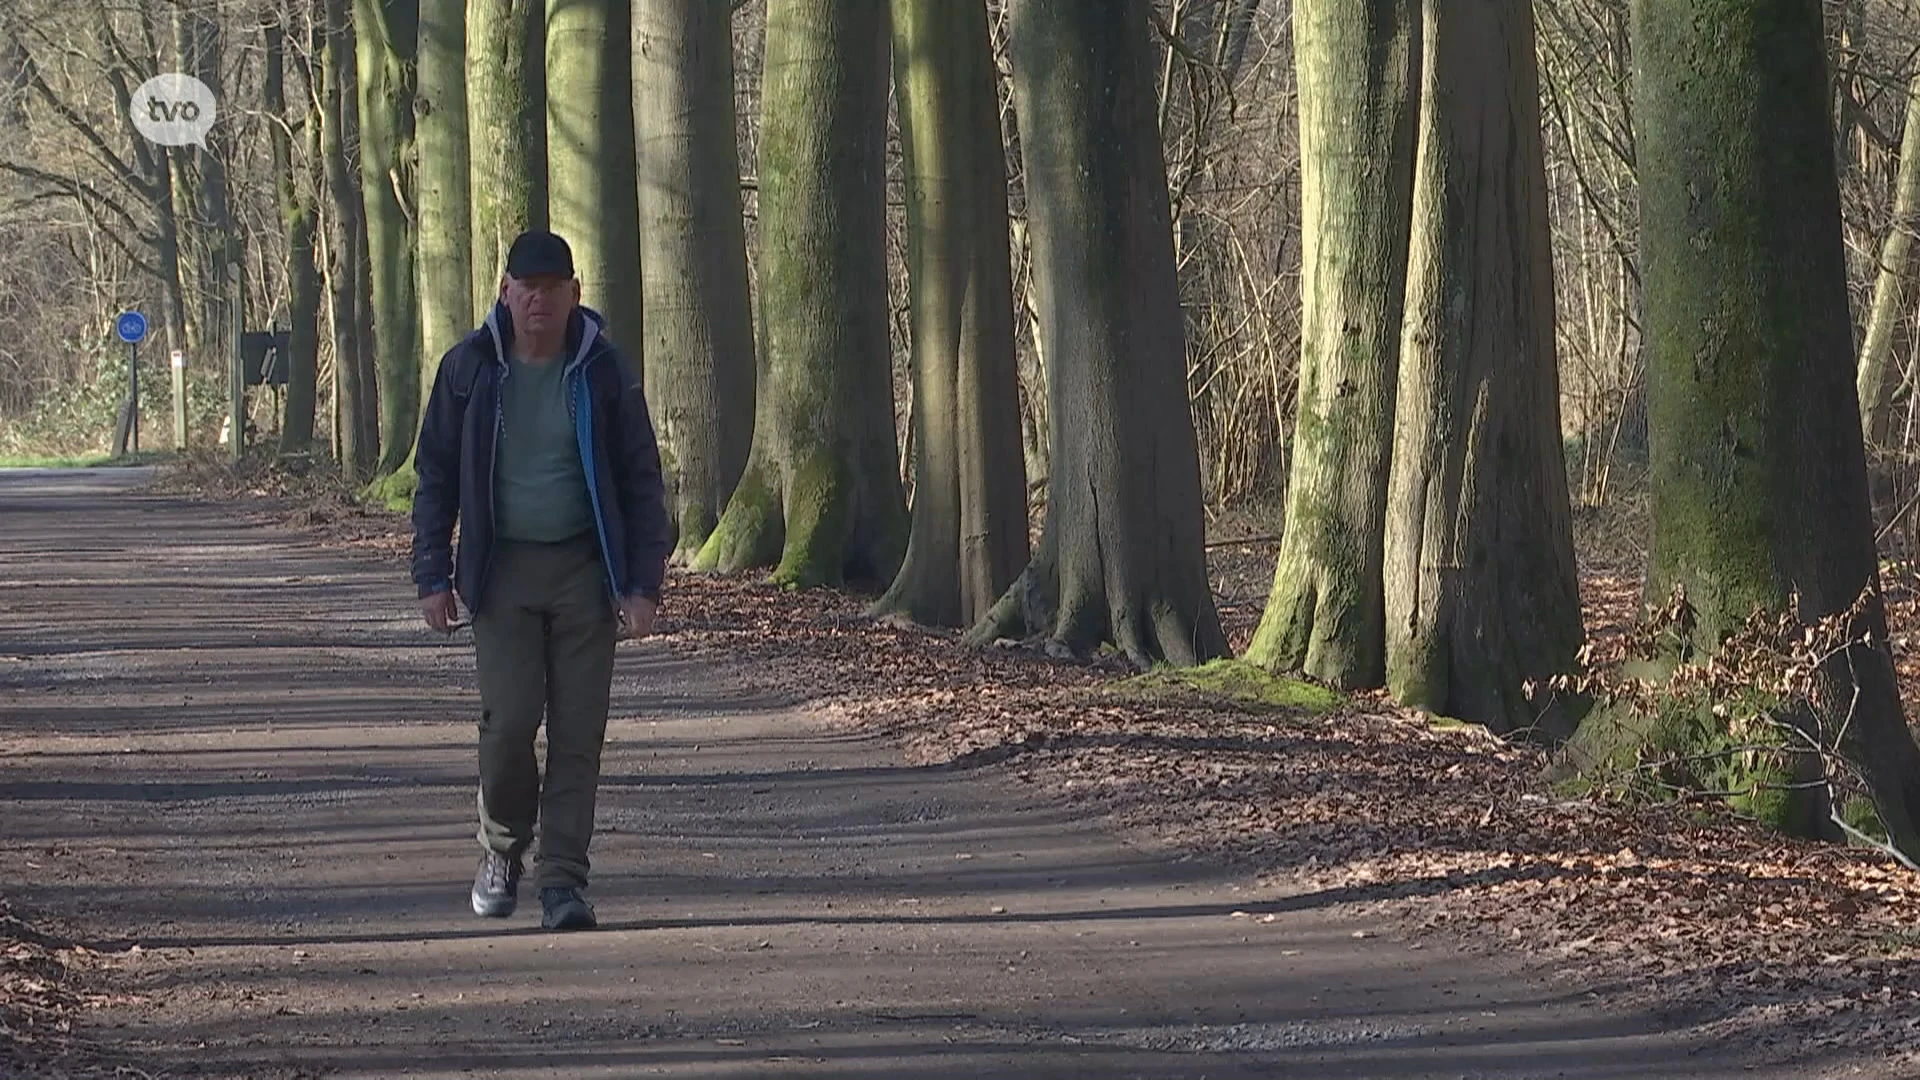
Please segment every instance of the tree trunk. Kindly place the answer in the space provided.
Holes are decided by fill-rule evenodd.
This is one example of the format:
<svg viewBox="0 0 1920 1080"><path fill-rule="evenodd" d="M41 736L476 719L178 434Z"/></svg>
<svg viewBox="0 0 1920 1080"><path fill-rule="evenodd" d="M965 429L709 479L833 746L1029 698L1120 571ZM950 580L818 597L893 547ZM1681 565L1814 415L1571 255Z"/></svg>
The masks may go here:
<svg viewBox="0 0 1920 1080"><path fill-rule="evenodd" d="M408 461L419 421L421 393L420 328L414 264L415 243L413 150L415 61L418 34L419 0L355 0L360 132L359 154L369 262L380 425L379 475L394 473Z"/></svg>
<svg viewBox="0 0 1920 1080"><path fill-rule="evenodd" d="M1025 471L1022 455L1013 317L1006 178L992 47L985 5L979 0L893 0L895 94L905 159L915 435L914 493L909 544L900 573L874 610L901 614L926 625L970 626L982 619L1019 573L1028 559Z"/></svg>
<svg viewBox="0 0 1920 1080"><path fill-rule="evenodd" d="M474 327L473 249L469 174L470 160L466 74L466 0L420 0L418 81L414 102L416 142L418 153L419 246L418 287L422 347L419 351L421 387L431 387L441 357Z"/></svg>
<svg viewBox="0 0 1920 1080"><path fill-rule="evenodd" d="M323 67L322 148L331 213L328 268L329 318L333 339L336 412L336 440L339 445L339 468L350 485L364 479L373 464L374 448L368 441L366 407L371 395L363 384L359 274L361 198L346 150L351 141L350 125L357 110L351 97L354 80L353 29L347 17L347 0L325 0L327 33Z"/></svg>
<svg viewBox="0 0 1920 1080"><path fill-rule="evenodd" d="M230 149L232 125L214 124L203 146L180 146L169 148L175 212L175 242L180 265L186 348L194 364L224 372L228 354L223 345L228 321L225 283L227 258L237 256L237 243L232 233L225 164ZM181 4L172 11L173 67L202 81L218 95L222 95L221 30L219 21L198 5Z"/></svg>
<svg viewBox="0 0 1920 1080"><path fill-rule="evenodd" d="M884 205L889 26L886 0L770 0L764 59L763 118L759 156L762 378L754 439L746 470L720 522L695 561L696 567L732 571L765 564L778 552L777 581L798 586L888 582L899 568L906 530L891 390Z"/></svg>
<svg viewBox="0 0 1920 1080"><path fill-rule="evenodd" d="M25 137L29 116L26 108L27 90L30 84L28 76L32 66L31 56L16 34L10 32L0 39L0 136L8 139L10 144Z"/></svg>
<svg viewBox="0 0 1920 1080"><path fill-rule="evenodd" d="M357 413L361 420L361 444L369 455L368 472L378 472L374 467L381 455L381 427L379 363L377 354L372 260L366 219L363 213L354 220L352 266L355 301L358 386L360 397ZM357 130L357 107L347 119L350 138Z"/></svg>
<svg viewBox="0 0 1920 1080"><path fill-rule="evenodd" d="M488 312L497 297L508 247L521 230L546 228L548 221L546 108L545 101L545 25L543 0L467 0L467 81L470 166L473 303L476 323Z"/></svg>
<svg viewBox="0 0 1920 1080"><path fill-rule="evenodd" d="M304 452L313 440L317 395L319 277L315 257L316 208L311 190L303 190L294 161L292 125L295 119L285 97L285 29L276 22L265 26L266 44L265 100L269 115L275 122L269 123L280 212L287 245L287 271L289 286L289 373L278 449L282 455ZM318 158L320 117L312 107L303 110L302 129L307 163Z"/></svg>
<svg viewBox="0 0 1920 1080"><path fill-rule="evenodd" d="M1418 4L1412 0L1298 0L1294 10L1296 68L1299 87L1302 203L1302 357L1284 530L1271 594L1246 658L1272 670L1299 670L1343 689L1381 686L1385 676L1383 573L1384 528L1407 269L1420 58Z"/></svg>
<svg viewBox="0 0 1920 1080"><path fill-rule="evenodd" d="M174 164L175 206L184 213L177 221L177 242L182 248L189 351L210 370L226 371L231 353L235 297L229 290L229 266L242 263L242 244L233 217L227 172L235 147L234 124L216 124L208 131L204 145L175 147L168 150ZM195 76L221 98L227 97L223 77L223 30L216 5L182 4L173 9L175 69Z"/></svg>
<svg viewBox="0 0 1920 1080"><path fill-rule="evenodd" d="M1915 229L1920 226L1920 72L1910 84L1895 187L1892 220L1882 248L1865 337L1860 349L1857 390L1866 445L1870 449L1886 443L1896 368L1891 359L1895 331L1906 310L1906 288Z"/></svg>
<svg viewBox="0 0 1920 1080"><path fill-rule="evenodd" d="M1047 364L1051 431L1049 507L1038 554L970 638L974 641L1032 633L1048 635L1053 650L1080 653L1112 641L1136 664L1202 662L1227 652L1207 578L1198 456L1185 379L1183 328L1176 282L1164 157L1156 123L1147 1L1020 0L1013 7L1011 41L1016 106L1022 141L1038 304Z"/></svg>
<svg viewBox="0 0 1920 1080"><path fill-rule="evenodd" d="M1384 574L1388 687L1401 702L1487 726L1498 733L1537 730L1554 739L1570 735L1578 718L1556 698L1528 694L1527 682L1571 671L1583 636L1559 418L1553 278L1532 9L1529 0L1425 0L1421 35L1424 57L1405 315L1385 540Z"/></svg>
<svg viewBox="0 0 1920 1080"><path fill-rule="evenodd" d="M1887 647L1857 397L1849 361L1853 355L1819 0L1729 0L1707 20L1686 0L1635 0L1636 89L1652 454L1653 596L1679 584L1698 615L1698 646L1709 651L1755 608L1781 612L1797 590L1800 618L1819 619L1848 611L1865 589L1873 595L1854 631L1872 641L1840 653L1825 666L1830 689L1816 705L1823 730L1865 774L1892 842L1910 857L1920 857L1920 755L1906 725Z"/></svg>
<svg viewBox="0 0 1920 1080"><path fill-rule="evenodd" d="M546 45L548 150L551 228L571 244L586 304L607 317L607 335L622 345L628 362L638 366L643 360L643 318L631 53L631 12L629 0L548 0Z"/></svg>
<svg viewBox="0 0 1920 1080"><path fill-rule="evenodd" d="M149 151L153 168L150 178L155 220L156 254L161 272L161 303L164 337L168 351L178 350L191 357L179 232L179 215L174 199L174 187L171 178L175 157L163 148L156 147Z"/></svg>
<svg viewBox="0 0 1920 1080"><path fill-rule="evenodd" d="M752 440L755 396L754 336L739 178L731 23L727 6L707 0L637 0L634 11L634 96L639 164L647 395L658 433L677 529L676 561L690 561L711 534L742 473Z"/></svg>

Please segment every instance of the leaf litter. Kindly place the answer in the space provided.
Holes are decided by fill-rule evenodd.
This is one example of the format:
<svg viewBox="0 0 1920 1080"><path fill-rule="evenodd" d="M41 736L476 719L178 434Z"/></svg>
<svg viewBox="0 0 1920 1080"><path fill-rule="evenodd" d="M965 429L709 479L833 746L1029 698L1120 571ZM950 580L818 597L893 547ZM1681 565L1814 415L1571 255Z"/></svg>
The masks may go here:
<svg viewBox="0 0 1920 1080"><path fill-rule="evenodd" d="M862 598L833 591L785 591L753 577L676 576L662 629L676 654L735 665L840 724L897 738L917 764L993 766L1150 837L1171 853L1198 854L1244 870L1275 892L1315 892L1418 943L1430 938L1536 964L1620 1007L1640 1007L1777 1057L1867 1054L1891 1070L1920 1070L1920 878L1871 851L1788 839L1708 802L1632 806L1560 795L1543 779L1544 753L1362 695L1329 715L1246 708L1214 698L1126 699L1109 692L1126 669L1116 661L1064 662L1027 647L962 648L955 634L865 618ZM1611 577L1583 583L1588 596L1612 607L1588 614L1602 633L1632 626L1639 585ZM1901 625L1920 623L1914 602L1893 602Z"/></svg>

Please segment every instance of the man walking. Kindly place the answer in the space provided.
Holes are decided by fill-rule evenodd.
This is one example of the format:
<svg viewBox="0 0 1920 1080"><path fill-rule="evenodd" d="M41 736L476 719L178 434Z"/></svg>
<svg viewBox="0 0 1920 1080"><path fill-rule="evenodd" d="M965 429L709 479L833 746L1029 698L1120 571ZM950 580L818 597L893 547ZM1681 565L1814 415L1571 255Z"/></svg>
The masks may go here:
<svg viewBox="0 0 1920 1080"><path fill-rule="evenodd" d="M640 384L624 366L599 314L581 305L570 247L552 232L519 235L509 250L500 296L486 322L442 357L417 444L412 571L427 624L449 633L457 616L456 593L471 613L482 707L479 737L479 839L484 850L470 895L475 914L505 918L516 910L523 855L538 834L536 876L546 929L592 928L596 914L583 896L619 622L631 638L651 634L671 543L657 443ZM536 761L535 737L544 715L548 747L544 784ZM457 558L451 547L456 518L461 532Z"/></svg>

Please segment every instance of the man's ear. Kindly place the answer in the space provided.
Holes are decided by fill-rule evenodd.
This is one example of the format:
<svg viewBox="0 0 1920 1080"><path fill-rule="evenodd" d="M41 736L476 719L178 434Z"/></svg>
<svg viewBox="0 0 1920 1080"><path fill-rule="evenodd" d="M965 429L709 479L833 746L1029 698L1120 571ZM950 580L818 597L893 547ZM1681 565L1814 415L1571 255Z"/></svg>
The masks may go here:
<svg viewBox="0 0 1920 1080"><path fill-rule="evenodd" d="M571 283L571 293L573 304L577 306L581 303L583 293L582 284L576 276Z"/></svg>
<svg viewBox="0 0 1920 1080"><path fill-rule="evenodd" d="M509 281L509 277L503 273L500 281L499 292L499 297L503 302L506 298Z"/></svg>

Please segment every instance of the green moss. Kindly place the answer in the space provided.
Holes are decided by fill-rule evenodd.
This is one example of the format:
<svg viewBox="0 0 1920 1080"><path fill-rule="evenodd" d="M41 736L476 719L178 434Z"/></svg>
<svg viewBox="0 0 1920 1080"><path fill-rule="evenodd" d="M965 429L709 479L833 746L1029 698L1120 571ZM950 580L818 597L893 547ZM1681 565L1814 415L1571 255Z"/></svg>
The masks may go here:
<svg viewBox="0 0 1920 1080"><path fill-rule="evenodd" d="M410 460L397 470L370 483L363 491L363 498L391 511L402 512L410 510L418 483L417 475Z"/></svg>
<svg viewBox="0 0 1920 1080"><path fill-rule="evenodd" d="M691 567L697 571L716 571L726 573L770 565L779 557L782 531L779 503L774 490L768 482L766 469L750 464L713 531L692 560Z"/></svg>
<svg viewBox="0 0 1920 1080"><path fill-rule="evenodd" d="M1841 818L1849 827L1870 838L1885 843L1889 837L1871 799L1859 795L1847 799L1843 804L1841 810Z"/></svg>
<svg viewBox="0 0 1920 1080"><path fill-rule="evenodd" d="M717 522L717 517L712 508L704 500L682 499L677 517L678 524L674 557L675 562L689 564L696 559L715 529Z"/></svg>
<svg viewBox="0 0 1920 1080"><path fill-rule="evenodd" d="M1659 802L1682 798L1719 798L1735 811L1781 832L1801 836L1821 835L1824 816L1814 790L1803 785L1796 769L1805 764L1802 756L1791 751L1780 700L1769 695L1751 691L1718 703L1697 692L1667 693L1645 713L1618 704L1595 707L1565 749L1557 777L1559 788L1566 794L1610 793L1634 802Z"/></svg>
<svg viewBox="0 0 1920 1080"><path fill-rule="evenodd" d="M1433 638L1409 635L1398 638L1389 634L1386 651L1385 684L1395 701L1405 706L1431 709L1445 709L1449 692L1445 656L1436 648Z"/></svg>
<svg viewBox="0 0 1920 1080"><path fill-rule="evenodd" d="M1342 697L1322 686L1302 680L1278 676L1243 660L1219 659L1192 668L1159 668L1115 683L1113 693L1142 700L1209 699L1257 709L1274 709L1322 714L1339 707Z"/></svg>
<svg viewBox="0 0 1920 1080"><path fill-rule="evenodd" d="M785 545L780 562L773 575L774 583L787 587L806 588L838 584L842 581L852 523L852 478L849 470L833 453L814 452L795 464L789 483Z"/></svg>

